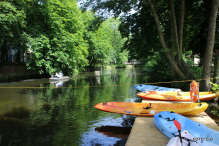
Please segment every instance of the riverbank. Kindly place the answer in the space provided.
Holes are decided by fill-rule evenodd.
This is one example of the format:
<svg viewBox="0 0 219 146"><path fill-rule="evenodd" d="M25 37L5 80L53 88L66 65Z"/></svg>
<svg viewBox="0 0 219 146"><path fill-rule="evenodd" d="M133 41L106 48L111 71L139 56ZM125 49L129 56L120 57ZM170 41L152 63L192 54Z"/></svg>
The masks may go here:
<svg viewBox="0 0 219 146"><path fill-rule="evenodd" d="M48 74L39 74L39 72L34 70L28 70L26 69L26 65L8 65L6 66L2 66L0 70L0 82L9 82L22 80L27 79L37 79L44 78L48 78L51 76ZM103 68L101 67L95 67L95 71L101 70L103 69L112 70L110 69L114 69L117 67L108 65ZM131 68L134 66L130 65L128 65L124 68Z"/></svg>
<svg viewBox="0 0 219 146"><path fill-rule="evenodd" d="M39 74L38 70L28 70L26 66L26 64L22 63L18 64L0 64L0 82L8 82L17 81L25 79L36 79L48 77L50 76L47 74Z"/></svg>
<svg viewBox="0 0 219 146"><path fill-rule="evenodd" d="M5 83L3 82L7 82L18 81L28 79L36 79L45 78L49 78L50 76L48 75L40 74L37 72L30 72L26 73L10 73L0 74L0 82Z"/></svg>

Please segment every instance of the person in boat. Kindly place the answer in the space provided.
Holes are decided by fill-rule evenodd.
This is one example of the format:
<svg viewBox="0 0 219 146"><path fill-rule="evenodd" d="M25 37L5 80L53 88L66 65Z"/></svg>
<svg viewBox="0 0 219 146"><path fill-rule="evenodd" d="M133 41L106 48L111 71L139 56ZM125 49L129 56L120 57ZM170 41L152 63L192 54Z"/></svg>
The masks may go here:
<svg viewBox="0 0 219 146"><path fill-rule="evenodd" d="M62 71L60 71L59 76L60 78L64 76L63 75Z"/></svg>
<svg viewBox="0 0 219 146"><path fill-rule="evenodd" d="M55 77L59 78L60 76L56 71L55 76Z"/></svg>

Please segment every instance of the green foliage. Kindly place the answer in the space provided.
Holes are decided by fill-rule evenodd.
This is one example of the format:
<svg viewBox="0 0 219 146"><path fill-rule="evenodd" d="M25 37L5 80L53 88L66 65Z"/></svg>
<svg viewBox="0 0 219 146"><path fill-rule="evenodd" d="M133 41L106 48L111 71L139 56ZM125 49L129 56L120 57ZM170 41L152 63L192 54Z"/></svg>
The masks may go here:
<svg viewBox="0 0 219 146"><path fill-rule="evenodd" d="M125 66L124 61L127 61L128 59L127 55L128 57L128 53L125 49L122 53L117 54L116 59L117 60L116 63L116 67L125 67L126 65Z"/></svg>
<svg viewBox="0 0 219 146"><path fill-rule="evenodd" d="M155 55L148 58L147 62L146 63L143 68L147 73L148 76L150 77L149 82L154 82L165 81L169 81L171 80L170 63L169 65L168 61L165 56L161 53L155 53Z"/></svg>
<svg viewBox="0 0 219 146"><path fill-rule="evenodd" d="M186 63L187 63L190 68L192 72L195 76L197 79L201 79L202 75L202 71L203 67L201 66L194 66L194 58L192 56L192 51L188 51L184 53L186 54L184 56L183 54L183 59L185 62Z"/></svg>
<svg viewBox="0 0 219 146"><path fill-rule="evenodd" d="M121 23L119 19L113 19L105 20L104 18L97 16L91 11L87 11L81 12L77 6L76 0L59 0L37 1L31 1L27 0L19 1L14 1L8 0L8 2L0 2L0 11L2 12L0 15L0 31L2 32L0 35L0 47L3 54L8 55L7 51L11 46L18 50L17 56L29 49L32 51L30 58L26 64L28 69L38 69L41 74L46 73L51 74L51 75L62 70L66 76L83 70L88 66L91 68L100 63L102 66L109 65L112 60L115 56L121 66L125 66L122 63L127 55L127 52L121 50L124 40L121 36L117 26Z"/></svg>
<svg viewBox="0 0 219 146"><path fill-rule="evenodd" d="M212 82L209 83L213 86L212 87L211 89L214 91L219 91L219 85L215 84Z"/></svg>
<svg viewBox="0 0 219 146"><path fill-rule="evenodd" d="M170 13L168 3L167 1L151 1L157 13L160 23L166 47L161 46L160 39L156 26L152 12L148 5L147 1L126 0L127 1L121 0L114 1L108 0L83 0L83 8L90 8L91 4L94 11L99 11L105 13L113 13L116 17L121 17L121 21L120 30L122 37L126 37L127 41L125 42L124 49L127 49L129 52L129 59L143 59L148 60L157 53L161 53L164 55L162 51L165 47L170 48L171 46L172 39L170 35L170 28L174 27L170 25L169 16ZM193 0L185 2L185 13L183 25L183 29L182 54L187 51L190 51L186 55L193 53L194 54L199 54L201 58L203 58L206 45L207 36L208 20L211 8L211 1ZM180 5L180 1L173 1L174 8L177 26L179 30ZM194 77L199 78L199 72L201 68L192 69L195 73ZM173 61L176 57L176 43L175 46ZM190 65L192 61L188 59L186 63ZM129 13L133 10L136 11L133 13ZM216 36L219 35L219 32L216 32ZM215 44L219 44L217 39ZM101 16L108 16L106 14ZM195 76L197 72L198 76Z"/></svg>
<svg viewBox="0 0 219 146"><path fill-rule="evenodd" d="M43 31L38 31L34 25L27 29L31 32L28 43L32 50L32 55L27 65L29 69L34 68L34 64L41 69L40 72L41 73L47 72L45 73L53 74L58 71L64 71L64 74L72 74L78 71L81 71L86 66L88 62L86 58L88 54L88 50L86 43L83 38L84 27L83 23L80 19L81 13L77 6L76 1L67 1L69 0L60 1L48 0L47 3L37 6L37 8L40 13L43 24L39 24L42 30ZM31 13L33 18L36 14L35 13Z"/></svg>
<svg viewBox="0 0 219 146"><path fill-rule="evenodd" d="M101 64L103 66L109 65L111 62L115 62L115 61L119 63L119 66L123 67L124 65L124 57L127 56L127 51L122 51L121 49L123 45L124 41L124 40L121 36L118 30L119 23L120 23L119 19L110 18L110 19L103 21L105 20L100 17L98 17L94 15L91 11L85 11L83 14L83 18L88 18L86 22L84 22L86 25L85 40L87 40L88 44L88 48L89 54L87 58L89 61L89 69L94 69L94 66L97 66L97 64Z"/></svg>
<svg viewBox="0 0 219 146"><path fill-rule="evenodd" d="M3 43L4 43L11 46L17 46L17 41L24 32L23 29L24 29L26 25L25 20L26 16L24 10L20 9L12 4L12 3L4 1L1 1L0 4L0 33L0 46L1 50L6 48L4 48L2 47Z"/></svg>

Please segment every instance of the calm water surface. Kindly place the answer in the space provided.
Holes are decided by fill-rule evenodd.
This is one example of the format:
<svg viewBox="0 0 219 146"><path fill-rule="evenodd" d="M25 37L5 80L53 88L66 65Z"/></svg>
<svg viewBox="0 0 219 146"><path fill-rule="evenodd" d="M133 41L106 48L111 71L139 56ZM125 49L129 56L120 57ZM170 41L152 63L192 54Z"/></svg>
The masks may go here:
<svg viewBox="0 0 219 146"><path fill-rule="evenodd" d="M146 83L145 76L140 70L132 68L128 68L124 69L118 69L106 70L83 73L73 77L66 81L60 82L51 82L47 79L24 80L19 82L5 83L0 84L0 87L14 87L12 88L0 88L0 145L9 146L59 146L63 145L70 146L85 146L89 145L96 146L111 146L116 145L121 146L125 145L133 123L135 118L134 116L131 116L105 112L95 109L94 105L101 102L119 101L124 102L141 102L140 98L136 96L137 92L131 84Z"/></svg>

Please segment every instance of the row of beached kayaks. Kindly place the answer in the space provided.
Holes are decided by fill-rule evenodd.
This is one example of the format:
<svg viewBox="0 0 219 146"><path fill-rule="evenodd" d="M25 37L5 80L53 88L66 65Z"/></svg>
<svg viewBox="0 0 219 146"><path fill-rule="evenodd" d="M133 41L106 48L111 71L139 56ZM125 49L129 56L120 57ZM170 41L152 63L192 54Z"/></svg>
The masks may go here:
<svg viewBox="0 0 219 146"><path fill-rule="evenodd" d="M137 93L137 97L138 96L144 99L153 100L171 101L191 101L190 92L177 92L161 91L150 91L146 92L143 92ZM219 96L219 92L199 92L199 100L204 101L208 100L212 100Z"/></svg>
<svg viewBox="0 0 219 146"><path fill-rule="evenodd" d="M171 101L191 101L191 95L190 97L191 92L182 92L181 89L173 88L162 87L158 87L151 85L143 85L139 84L141 85L137 85L133 86L139 91L142 91L138 93L137 92L137 97L138 96L144 99L153 100ZM219 96L219 92L199 92L199 100L204 101L208 100L212 100ZM165 89L161 91L160 89ZM147 88L148 86L148 90ZM155 87L157 88L154 88Z"/></svg>
<svg viewBox="0 0 219 146"><path fill-rule="evenodd" d="M149 103L142 103L120 102L110 102L100 103L94 106L97 108L97 109L108 112L124 114L139 116L152 116L157 113L164 111L172 111L179 114L184 115L195 115L200 113L206 110L208 106L208 104L203 102L195 103L198 99L196 95L193 94L191 95L192 92L183 92L163 91L149 91L145 92L141 92L137 94L140 97L145 99L149 99L148 101ZM219 92L214 93L212 92L199 92L199 100L211 100L219 96ZM185 103L181 102L169 103L150 103L150 99L151 100L156 100L163 101L161 100L178 101L188 101ZM194 96L193 100L190 98ZM152 86L148 86L149 88Z"/></svg>
<svg viewBox="0 0 219 146"><path fill-rule="evenodd" d="M179 89L175 88L160 87L151 85L135 85L135 88L141 92L137 94L140 97L148 100L148 103L119 102L109 102L99 103L95 105L95 108L107 112L124 114L136 116L154 116L154 122L158 129L171 139L167 145L168 146L199 146L219 146L219 132L209 128L204 125L200 123L195 122L183 116L196 115L204 111L208 108L208 104L204 102L194 103L198 100L199 101L211 100L219 96L219 92L199 92L198 83L192 81L190 88L190 92L183 92ZM171 101L168 103L158 103L150 102L150 100L164 101ZM178 123L181 127L180 128L174 123ZM172 101L184 101L182 102L170 102ZM203 140L199 138L205 138Z"/></svg>

